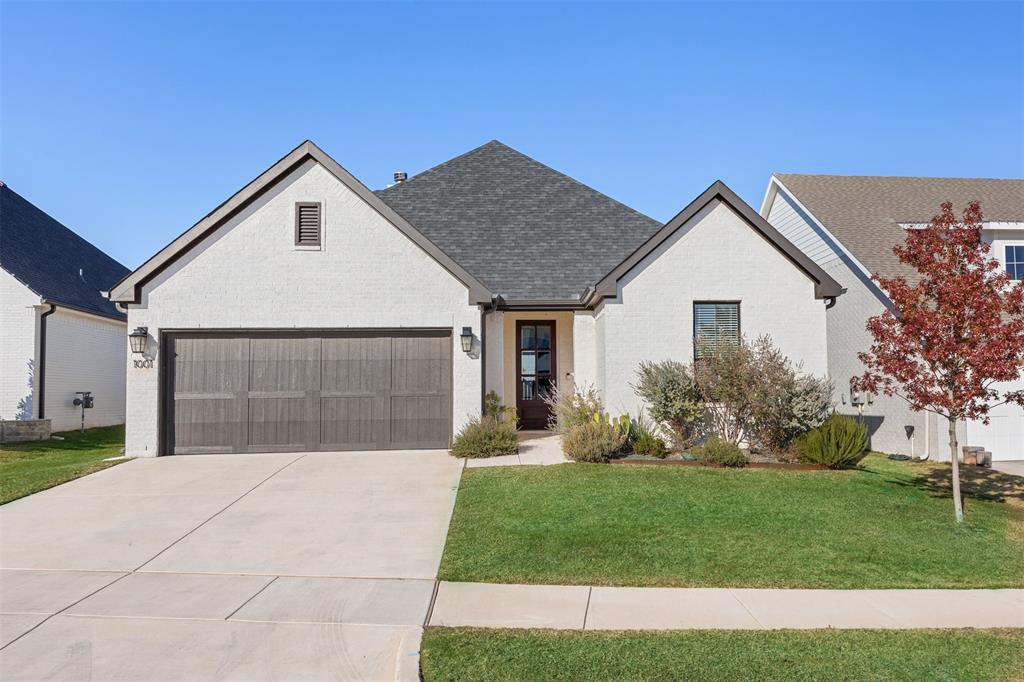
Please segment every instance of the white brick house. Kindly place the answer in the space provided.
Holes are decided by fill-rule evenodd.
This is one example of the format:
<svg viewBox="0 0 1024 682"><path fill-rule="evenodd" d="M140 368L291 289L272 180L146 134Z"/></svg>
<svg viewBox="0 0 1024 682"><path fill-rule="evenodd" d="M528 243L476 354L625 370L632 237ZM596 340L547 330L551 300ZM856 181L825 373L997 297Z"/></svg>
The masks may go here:
<svg viewBox="0 0 1024 682"><path fill-rule="evenodd" d="M127 269L13 191L5 183L0 183L0 372L0 420L50 419L53 432L77 429L81 425L82 410L73 403L79 391L90 391L94 398L94 408L85 411L86 427L116 425L125 422L125 370L123 360L126 344L126 315L103 297L102 292L128 273Z"/></svg>
<svg viewBox="0 0 1024 682"><path fill-rule="evenodd" d="M640 407L629 386L639 361L692 358L695 312L735 323L746 337L769 333L782 350L812 373L826 372L825 309L843 289L724 185L715 183L664 226L495 141L379 192L370 191L315 145L305 142L115 286L108 294L128 312L129 327L146 329L145 353L127 353L127 454L139 457L178 453L445 447L470 417L480 413L484 393L492 390L520 411L524 429L544 426L548 414L538 395L550 385L594 384L612 412L635 411Z"/></svg>
<svg viewBox="0 0 1024 682"><path fill-rule="evenodd" d="M837 409L840 413L855 414L861 411L869 426L873 449L949 461L946 425L929 413L911 411L899 397L871 396L871 404L853 405L848 380L865 372L856 354L870 348L871 338L865 327L868 318L882 313L892 303L871 279L872 274L913 276L891 251L904 237L905 230L927 225L945 200L954 202L954 210L962 211L970 201L979 200L985 217L982 235L992 246L992 254L1016 278L1024 277L1024 267L1018 273L1013 258L1017 246L1024 260L1024 180L1010 180L774 174L770 180L760 214L847 290L844 295L827 313L828 371L835 385ZM960 445L986 447L998 461L1024 459L1024 410L1015 405L1002 405L992 410L990 425L970 421L957 426ZM1024 388L1024 378L1014 388Z"/></svg>

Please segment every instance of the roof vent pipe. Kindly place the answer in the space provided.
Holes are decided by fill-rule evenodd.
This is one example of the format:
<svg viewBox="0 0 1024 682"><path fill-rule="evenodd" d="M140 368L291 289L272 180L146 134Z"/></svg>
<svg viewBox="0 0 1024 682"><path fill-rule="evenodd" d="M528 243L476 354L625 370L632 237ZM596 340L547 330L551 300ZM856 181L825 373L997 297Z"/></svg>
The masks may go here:
<svg viewBox="0 0 1024 682"><path fill-rule="evenodd" d="M406 181L408 177L407 172L398 171L393 174L393 177L396 183L400 183Z"/></svg>

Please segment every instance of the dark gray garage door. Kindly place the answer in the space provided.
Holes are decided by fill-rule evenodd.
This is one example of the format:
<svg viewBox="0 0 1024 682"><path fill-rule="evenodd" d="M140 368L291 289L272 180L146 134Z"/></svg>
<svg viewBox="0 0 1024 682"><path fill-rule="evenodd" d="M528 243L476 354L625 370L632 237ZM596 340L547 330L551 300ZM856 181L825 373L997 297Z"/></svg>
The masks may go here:
<svg viewBox="0 0 1024 682"><path fill-rule="evenodd" d="M425 448L443 448L449 445L451 418L451 337L449 331L430 332L385 332L325 333L296 335L263 333L239 334L175 333L167 337L165 413L166 452L177 454Z"/></svg>

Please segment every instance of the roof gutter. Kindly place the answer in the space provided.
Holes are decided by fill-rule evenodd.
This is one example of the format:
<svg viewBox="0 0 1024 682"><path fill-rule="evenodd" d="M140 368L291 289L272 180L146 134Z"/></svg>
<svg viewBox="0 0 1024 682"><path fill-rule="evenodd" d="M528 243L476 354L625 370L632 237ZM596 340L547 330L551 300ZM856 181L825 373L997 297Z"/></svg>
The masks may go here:
<svg viewBox="0 0 1024 682"><path fill-rule="evenodd" d="M40 315L40 348L38 362L38 384L37 419L45 419L45 383L46 355L47 317L55 312L57 306L52 303L48 303L50 309Z"/></svg>
<svg viewBox="0 0 1024 682"><path fill-rule="evenodd" d="M492 303L492 309L507 310L519 310L523 311L536 310L581 310L587 307L585 302L578 298L574 299L520 300L509 300L500 295L496 295Z"/></svg>

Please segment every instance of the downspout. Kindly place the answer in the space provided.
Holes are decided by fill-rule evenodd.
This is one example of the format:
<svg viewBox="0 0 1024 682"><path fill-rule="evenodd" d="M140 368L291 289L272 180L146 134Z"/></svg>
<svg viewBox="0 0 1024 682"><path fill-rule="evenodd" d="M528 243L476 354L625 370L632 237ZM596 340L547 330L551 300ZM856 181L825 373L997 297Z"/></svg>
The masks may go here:
<svg viewBox="0 0 1024 682"><path fill-rule="evenodd" d="M480 353L481 363L481 417L484 416L484 408L486 404L486 374L487 370L486 357L486 318L488 306L481 306L480 323L480 339L481 349Z"/></svg>
<svg viewBox="0 0 1024 682"><path fill-rule="evenodd" d="M55 312L56 308L55 304L50 303L47 311L41 314L40 319L40 346L38 368L38 400L37 419L45 419L45 380L46 358L46 345L47 317Z"/></svg>
<svg viewBox="0 0 1024 682"><path fill-rule="evenodd" d="M924 454L922 459L927 460L930 458L930 429L931 413L925 411L923 412L925 424L925 437Z"/></svg>
<svg viewBox="0 0 1024 682"><path fill-rule="evenodd" d="M826 297L826 302L825 309L827 310L831 308L836 304L837 297Z"/></svg>

